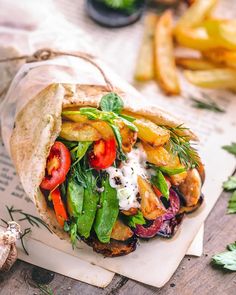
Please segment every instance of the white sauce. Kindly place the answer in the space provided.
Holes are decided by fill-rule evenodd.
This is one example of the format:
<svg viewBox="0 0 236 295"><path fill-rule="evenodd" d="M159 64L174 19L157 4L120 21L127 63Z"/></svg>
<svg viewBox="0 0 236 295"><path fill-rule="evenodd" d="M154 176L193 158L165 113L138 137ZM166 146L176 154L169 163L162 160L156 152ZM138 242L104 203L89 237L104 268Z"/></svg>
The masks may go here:
<svg viewBox="0 0 236 295"><path fill-rule="evenodd" d="M141 144L136 147L138 148L133 148L131 152L127 154L127 161L123 162L121 167L117 168L113 167L110 167L106 170L109 175L109 182L112 187L117 189L117 194L119 201L119 206L121 210L128 210L131 208L139 208L140 205L137 199L138 189L137 179L138 175L142 176L144 178L150 178L151 174L153 173L153 169L146 169L146 160L147 162L146 154ZM120 183L117 182L118 179Z"/></svg>

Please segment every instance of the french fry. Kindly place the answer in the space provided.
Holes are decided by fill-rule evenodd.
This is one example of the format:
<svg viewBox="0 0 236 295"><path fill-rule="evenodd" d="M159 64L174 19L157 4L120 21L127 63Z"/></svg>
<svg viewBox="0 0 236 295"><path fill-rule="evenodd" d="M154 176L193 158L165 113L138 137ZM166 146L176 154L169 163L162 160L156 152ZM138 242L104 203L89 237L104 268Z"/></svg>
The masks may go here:
<svg viewBox="0 0 236 295"><path fill-rule="evenodd" d="M201 25L202 26L206 29L209 35L215 39L220 40L217 42L222 43L225 47L227 43L227 48L234 50L235 48L236 50L236 21L234 20L211 19L210 19L204 21Z"/></svg>
<svg viewBox="0 0 236 295"><path fill-rule="evenodd" d="M213 62L203 58L192 58L176 57L175 60L177 65L185 69L194 70L207 70L216 68L221 66L218 66Z"/></svg>
<svg viewBox="0 0 236 295"><path fill-rule="evenodd" d="M164 91L169 95L176 95L180 93L180 88L174 57L173 49L172 26L172 15L171 11L166 11L160 18L157 23L155 34L155 64L156 68L155 68L157 80Z"/></svg>
<svg viewBox="0 0 236 295"><path fill-rule="evenodd" d="M220 64L220 65L232 68L236 68L236 51L230 51L222 49L216 49L214 50L206 51L202 52L202 55L209 60L216 63Z"/></svg>
<svg viewBox="0 0 236 295"><path fill-rule="evenodd" d="M143 38L139 52L137 60L136 68L134 76L136 80L141 81L146 81L150 80L154 78L154 34L155 28L158 18L159 17L155 14L151 13L147 14L147 15L145 19L144 28L144 33Z"/></svg>
<svg viewBox="0 0 236 295"><path fill-rule="evenodd" d="M217 0L196 0L186 11L176 24L175 31L176 31L197 26L202 22L205 18L213 9L217 3Z"/></svg>
<svg viewBox="0 0 236 295"><path fill-rule="evenodd" d="M209 36L205 28L203 27L193 28L195 29L188 28L176 31L175 34L175 38L179 45L189 48L197 50L204 51L213 49L217 48L221 46L221 43L217 40L216 40L212 37Z"/></svg>
<svg viewBox="0 0 236 295"><path fill-rule="evenodd" d="M209 88L228 89L236 89L235 85L236 77L236 70L232 69L224 68L220 69L214 69L206 71L185 71L184 74L187 80L191 83L197 86L205 88Z"/></svg>

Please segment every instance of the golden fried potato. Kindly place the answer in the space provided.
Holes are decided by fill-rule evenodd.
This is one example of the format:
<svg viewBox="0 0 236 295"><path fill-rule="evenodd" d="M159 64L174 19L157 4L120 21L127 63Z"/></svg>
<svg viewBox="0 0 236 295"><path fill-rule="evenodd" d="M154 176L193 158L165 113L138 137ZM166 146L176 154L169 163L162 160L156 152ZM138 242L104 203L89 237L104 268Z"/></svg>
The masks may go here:
<svg viewBox="0 0 236 295"><path fill-rule="evenodd" d="M155 57L155 68L157 80L161 87L165 92L166 94L171 95L176 95L180 93L180 88L174 56L174 51L172 31L172 15L171 11L166 11L160 18L157 23L155 34L155 47L154 51Z"/></svg>
<svg viewBox="0 0 236 295"><path fill-rule="evenodd" d="M118 125L122 139L122 147L123 151L127 153L131 152L132 148L135 143L137 139L137 132L136 132L132 130L121 120L116 120L116 122Z"/></svg>
<svg viewBox="0 0 236 295"><path fill-rule="evenodd" d="M215 69L203 71L185 71L184 74L187 80L191 83L197 86L205 88L227 89L235 89L236 73L236 69L222 68L220 69Z"/></svg>
<svg viewBox="0 0 236 295"><path fill-rule="evenodd" d="M141 81L146 81L150 80L154 78L154 33L156 24L158 19L157 15L152 13L148 13L145 18L144 25L144 33L143 38L139 52L134 76L136 80Z"/></svg>
<svg viewBox="0 0 236 295"><path fill-rule="evenodd" d="M96 141L102 138L102 135L94 128L90 125L86 123L77 122L63 122L60 134L60 137L70 141Z"/></svg>
<svg viewBox="0 0 236 295"><path fill-rule="evenodd" d="M177 65L185 69L194 70L205 70L214 69L220 66L211 61L207 60L208 59L200 58L176 57L175 60Z"/></svg>
<svg viewBox="0 0 236 295"><path fill-rule="evenodd" d="M114 138L114 133L112 129L109 125L109 124L103 121L101 121L89 120L87 123L97 130L101 135L103 139L107 140L113 138Z"/></svg>
<svg viewBox="0 0 236 295"><path fill-rule="evenodd" d="M170 154L169 153L163 146L156 147L152 147L152 146L146 143L144 143L142 144L147 156L147 161L158 166L164 166L168 164L170 158Z"/></svg>
<svg viewBox="0 0 236 295"><path fill-rule="evenodd" d="M138 208L131 208L128 210L122 210L121 213L127 216L132 216L137 214L138 212Z"/></svg>
<svg viewBox="0 0 236 295"><path fill-rule="evenodd" d="M202 54L206 59L210 60L210 61L223 66L231 68L236 68L236 51L231 51L220 48L218 49L206 51L203 51Z"/></svg>
<svg viewBox="0 0 236 295"><path fill-rule="evenodd" d="M209 15L216 5L218 1L216 0L197 0L192 4L180 18L177 23L175 29L175 31L197 26L198 25Z"/></svg>
<svg viewBox="0 0 236 295"><path fill-rule="evenodd" d="M179 159L178 156L171 154L169 160L168 164L164 167L171 169L183 168L185 167L181 164ZM172 184L177 186L178 185L180 184L186 179L187 175L187 171L185 171L178 174L172 175L169 176L169 177Z"/></svg>
<svg viewBox="0 0 236 295"><path fill-rule="evenodd" d="M169 141L170 136L170 132L167 130L161 127L156 125L156 124L149 120L144 118L138 118L140 119L136 119L133 123L138 129L138 138L154 146L158 146L163 145L167 142Z"/></svg>
<svg viewBox="0 0 236 295"><path fill-rule="evenodd" d="M134 233L133 232L130 228L123 223L120 219L117 219L117 220L114 225L113 230L112 228L111 238L120 241L124 241L132 237Z"/></svg>
<svg viewBox="0 0 236 295"><path fill-rule="evenodd" d="M179 187L180 192L182 193L185 199L187 207L188 206L192 206L196 205L198 201L201 194L201 186L202 184L200 176L197 170L196 169L192 169L188 171L187 176L185 180Z"/></svg>
<svg viewBox="0 0 236 295"><path fill-rule="evenodd" d="M166 211L162 203L156 195L152 189L151 184L144 179L140 176L138 176L138 180L137 178L139 191L141 198L141 211L144 217L149 220L154 220L158 217L162 216Z"/></svg>

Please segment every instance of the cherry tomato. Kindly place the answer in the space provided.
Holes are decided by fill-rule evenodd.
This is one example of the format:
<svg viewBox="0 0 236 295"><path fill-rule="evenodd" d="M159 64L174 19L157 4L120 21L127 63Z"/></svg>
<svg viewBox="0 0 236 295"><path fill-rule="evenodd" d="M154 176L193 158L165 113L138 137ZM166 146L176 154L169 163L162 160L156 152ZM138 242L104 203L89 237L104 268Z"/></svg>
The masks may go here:
<svg viewBox="0 0 236 295"><path fill-rule="evenodd" d="M153 189L157 197L159 198L163 195L159 189L157 187L153 185ZM165 179L167 183L169 190L171 186L171 183L168 177L165 177Z"/></svg>
<svg viewBox="0 0 236 295"><path fill-rule="evenodd" d="M101 139L101 140L95 142L94 145L93 150L89 155L89 160L90 166L98 170L105 169L111 166L115 160L116 158L116 143L115 139L111 139L104 141L106 140Z"/></svg>
<svg viewBox="0 0 236 295"><path fill-rule="evenodd" d="M71 158L70 153L67 147L62 143L58 141L56 141L52 147L50 151L50 153L47 159L46 170L45 176L40 186L43 189L48 190L52 190L65 181L66 176L70 168L71 164Z"/></svg>
<svg viewBox="0 0 236 295"><path fill-rule="evenodd" d="M60 191L57 187L55 190L51 192L51 197L53 204L56 216L58 223L62 226L64 226L64 222L69 219L63 202L61 196Z"/></svg>

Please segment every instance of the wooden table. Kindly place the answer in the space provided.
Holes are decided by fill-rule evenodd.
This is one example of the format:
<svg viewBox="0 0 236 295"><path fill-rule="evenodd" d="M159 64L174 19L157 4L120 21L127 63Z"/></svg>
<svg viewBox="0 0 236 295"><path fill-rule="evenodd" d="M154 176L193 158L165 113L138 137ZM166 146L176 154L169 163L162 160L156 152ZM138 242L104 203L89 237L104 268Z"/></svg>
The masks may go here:
<svg viewBox="0 0 236 295"><path fill-rule="evenodd" d="M194 294L199 295L213 294L230 295L236 294L236 273L223 271L213 267L210 264L211 256L215 253L223 251L226 245L236 240L236 215L226 215L226 210L229 197L229 193L223 193L212 211L205 224L204 253L201 258L191 257L185 257L174 275L171 279L163 288L159 289L141 284L120 275L116 275L110 285L104 289L94 287L57 274L48 286L56 295L109 295L121 294L124 295L150 295L154 294L171 295L190 295ZM0 274L0 295L27 295L52 294L50 293L44 293L35 287L34 283L31 278L34 267L31 265L21 261L17 261L10 272L5 274Z"/></svg>

